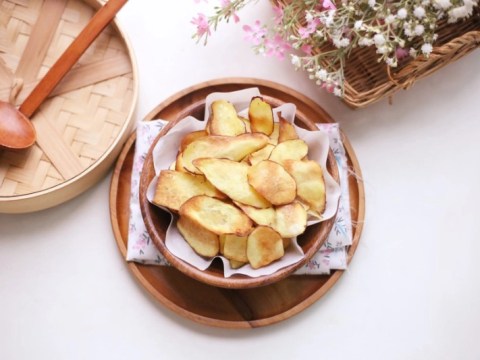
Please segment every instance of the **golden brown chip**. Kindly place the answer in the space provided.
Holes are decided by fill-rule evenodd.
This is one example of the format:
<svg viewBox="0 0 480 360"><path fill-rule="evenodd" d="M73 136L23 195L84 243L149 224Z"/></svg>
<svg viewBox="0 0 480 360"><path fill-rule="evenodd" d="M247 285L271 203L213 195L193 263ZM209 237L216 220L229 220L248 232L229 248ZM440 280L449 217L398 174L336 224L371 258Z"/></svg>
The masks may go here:
<svg viewBox="0 0 480 360"><path fill-rule="evenodd" d="M272 134L269 137L269 143L273 145L277 145L278 144L279 134L279 123L277 122L273 124L275 125L274 126Z"/></svg>
<svg viewBox="0 0 480 360"><path fill-rule="evenodd" d="M269 135L273 132L273 127L274 121L273 112L271 106L260 97L253 97L251 101L249 106L249 110L248 114L251 125L251 132L260 132Z"/></svg>
<svg viewBox="0 0 480 360"><path fill-rule="evenodd" d="M300 139L294 140L288 140L280 143L276 145L271 154L269 160L273 161L282 165L284 161L289 159L296 160L300 160L306 156L308 152L308 145L304 141Z"/></svg>
<svg viewBox="0 0 480 360"><path fill-rule="evenodd" d="M219 251L219 236L197 224L196 222L192 221L186 217L181 216L177 222L177 227L179 231L184 238L187 242L193 249L197 253L202 256L209 257L213 257L217 255Z"/></svg>
<svg viewBox="0 0 480 360"><path fill-rule="evenodd" d="M250 154L247 159L250 165L254 165L263 160L267 160L269 157L272 151L275 146L272 144L267 144L265 147Z"/></svg>
<svg viewBox="0 0 480 360"><path fill-rule="evenodd" d="M224 234L234 234L240 236L245 236L251 231L252 225L252 221L239 209L232 205L217 199L201 195L192 198L188 200L180 207L179 211L180 215L188 218L204 228L213 232L219 235Z"/></svg>
<svg viewBox="0 0 480 360"><path fill-rule="evenodd" d="M248 261L246 252L247 248L247 236L239 236L226 234L222 237L224 237L224 243L223 254L227 259L245 263Z"/></svg>
<svg viewBox="0 0 480 360"><path fill-rule="evenodd" d="M175 168L174 170L181 172L188 172L185 168L183 164L184 164L183 160L183 156L181 152L179 153L178 153L175 164Z"/></svg>
<svg viewBox="0 0 480 360"><path fill-rule="evenodd" d="M305 231L307 222L307 213L304 207L298 202L295 202L276 208L276 217L274 225L272 227L284 238L289 238L297 236L301 234Z"/></svg>
<svg viewBox="0 0 480 360"><path fill-rule="evenodd" d="M326 203L326 191L323 172L319 164L311 160L306 161L290 160L286 160L284 164L286 171L290 173L295 180L297 187L297 196L305 203L309 206L309 211L312 210L320 215L324 212Z"/></svg>
<svg viewBox="0 0 480 360"><path fill-rule="evenodd" d="M284 255L284 250L282 238L276 231L269 227L262 226L258 226L249 234L247 241L247 257L252 268L257 269L263 266L265 266L278 259Z"/></svg>
<svg viewBox="0 0 480 360"><path fill-rule="evenodd" d="M274 205L283 205L292 202L296 196L296 186L295 181L293 178L282 166L275 162L268 160L264 160L251 167L248 172L248 180L254 189Z"/></svg>
<svg viewBox="0 0 480 360"><path fill-rule="evenodd" d="M288 140L294 140L299 138L294 126L294 125L289 122L282 117L280 115L279 120L279 132L278 143L280 143L284 142Z"/></svg>
<svg viewBox="0 0 480 360"><path fill-rule="evenodd" d="M206 128L210 135L215 135L234 136L245 133L246 129L245 124L237 115L235 107L229 102L225 100L212 101L211 108L211 114Z"/></svg>
<svg viewBox="0 0 480 360"><path fill-rule="evenodd" d="M201 195L206 195L219 198L225 198L225 195L220 192L211 184L207 180L203 175L195 175L183 172L168 170L162 170L159 175L156 189L153 201L155 205L166 207L174 211L178 211L183 203L194 196Z"/></svg>
<svg viewBox="0 0 480 360"><path fill-rule="evenodd" d="M204 174L211 184L226 195L231 199L238 202L260 208L267 208L272 205L266 199L256 192L254 188L248 183L247 175L249 168L247 164L225 159L201 158L193 161L193 164Z"/></svg>
<svg viewBox="0 0 480 360"><path fill-rule="evenodd" d="M231 260L229 260L230 266L232 269L237 269L245 265L247 263L245 262L241 262L229 259Z"/></svg>
<svg viewBox="0 0 480 360"><path fill-rule="evenodd" d="M261 209L235 202L236 205L252 220L258 225L271 226L274 224L276 215L275 209L271 207L269 208Z"/></svg>
<svg viewBox="0 0 480 360"><path fill-rule="evenodd" d="M236 161L240 161L248 155L253 152L264 147L268 142L268 138L266 135L258 133L253 133L251 134L244 134L233 137L229 136L211 136L199 138L188 145L182 154L183 161L183 165L189 172L196 173L201 173L192 163L195 159L202 158L223 158Z"/></svg>
<svg viewBox="0 0 480 360"><path fill-rule="evenodd" d="M199 138L204 137L208 135L206 131L204 130L197 130L199 131L194 131L187 134L182 138L179 149L179 152L183 152L184 150L190 143Z"/></svg>

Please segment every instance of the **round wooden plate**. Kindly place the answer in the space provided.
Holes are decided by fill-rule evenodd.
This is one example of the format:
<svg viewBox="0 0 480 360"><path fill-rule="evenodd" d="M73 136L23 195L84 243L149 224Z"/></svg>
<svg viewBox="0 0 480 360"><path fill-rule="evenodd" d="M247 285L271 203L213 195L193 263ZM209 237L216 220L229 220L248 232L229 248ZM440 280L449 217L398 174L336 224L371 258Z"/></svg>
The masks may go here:
<svg viewBox="0 0 480 360"><path fill-rule="evenodd" d="M230 328L250 328L270 325L289 318L308 307L321 297L337 282L343 271L333 271L329 276L309 275L293 275L271 285L248 289L228 289L211 286L192 279L172 267L162 266L148 266L130 262L127 265L135 277L155 299L174 312L196 322L212 326ZM263 80L247 78L229 78L206 82L186 89L165 100L146 116L146 120L158 119L174 120L189 112L189 106L203 100L210 92L228 92L250 87L258 87L261 93L281 102L291 102L296 105L299 116L316 119L320 122L333 122L332 118L320 107L310 99L295 91L279 84ZM130 185L135 139L134 133L126 143L117 161L112 179L110 193L110 207L112 227L121 254L124 259L127 252L127 244L129 213ZM364 191L359 163L347 138L342 136L347 155L349 166L358 176L349 178L352 219L354 224L353 231L353 243L348 250L348 263L351 260L358 245L363 225L365 206Z"/></svg>

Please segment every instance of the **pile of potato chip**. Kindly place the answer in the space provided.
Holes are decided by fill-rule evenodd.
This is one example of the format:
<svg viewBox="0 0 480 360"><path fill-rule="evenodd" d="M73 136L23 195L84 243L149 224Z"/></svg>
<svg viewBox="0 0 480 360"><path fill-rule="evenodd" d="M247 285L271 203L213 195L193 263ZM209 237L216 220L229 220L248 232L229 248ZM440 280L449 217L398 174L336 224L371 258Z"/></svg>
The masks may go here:
<svg viewBox="0 0 480 360"><path fill-rule="evenodd" d="M160 172L153 202L178 214L177 228L196 253L209 258L220 254L229 260L232 268L238 268L248 263L255 269L265 266L282 257L291 239L305 232L308 215L319 217L325 209L326 195L323 173L319 164L308 159L308 145L297 134L294 126L279 116L279 123L275 122L271 106L260 97L253 97L249 106L248 119L239 117L234 106L228 101L218 100L211 103L211 114L204 130L189 133L182 139L175 163L168 169Z"/></svg>

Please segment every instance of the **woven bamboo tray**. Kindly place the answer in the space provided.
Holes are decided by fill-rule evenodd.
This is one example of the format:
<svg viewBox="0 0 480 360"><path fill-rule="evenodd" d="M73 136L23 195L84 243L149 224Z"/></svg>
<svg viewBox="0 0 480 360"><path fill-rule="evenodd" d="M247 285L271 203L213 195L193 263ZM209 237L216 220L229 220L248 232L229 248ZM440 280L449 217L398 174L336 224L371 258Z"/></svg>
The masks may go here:
<svg viewBox="0 0 480 360"><path fill-rule="evenodd" d="M37 131L37 142L32 148L22 151L0 150L0 213L18 213L36 211L57 205L78 195L104 176L120 151L132 128L134 111L137 97L138 77L131 47L118 25L115 21L106 28L31 119ZM101 3L95 0L0 0L0 99L19 105L30 92L38 81L85 26Z"/></svg>
<svg viewBox="0 0 480 360"><path fill-rule="evenodd" d="M437 30L438 38L428 59L422 56L402 63L395 69L390 70L384 62L377 62L378 56L374 47L359 47L353 50L347 60L344 68L345 74L344 91L344 102L352 108L361 108L393 95L398 90L410 88L416 81L429 75L446 65L466 55L480 46L480 10L478 6L474 14L466 20L453 24L447 24L446 21L440 23ZM271 0L280 6L285 6L290 0ZM298 27L303 25L298 23Z"/></svg>

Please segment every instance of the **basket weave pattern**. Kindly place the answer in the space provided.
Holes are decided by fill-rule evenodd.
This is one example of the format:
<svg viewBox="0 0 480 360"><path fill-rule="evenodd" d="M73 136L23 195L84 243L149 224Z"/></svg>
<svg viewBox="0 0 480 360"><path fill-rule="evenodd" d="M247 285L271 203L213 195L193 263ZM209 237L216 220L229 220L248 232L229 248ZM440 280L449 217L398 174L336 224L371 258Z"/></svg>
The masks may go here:
<svg viewBox="0 0 480 360"><path fill-rule="evenodd" d="M437 29L438 38L428 59L422 56L399 64L398 68L390 69L384 62L378 62L378 55L374 47L358 47L354 49L346 61L344 72L345 79L344 86L344 102L353 108L361 108L391 95L401 89L406 89L412 86L417 80L426 76L446 65L462 57L480 46L480 12L478 6L474 14L466 20L454 24L440 23ZM278 6L283 7L288 4L289 0L273 0ZM295 31L306 24L298 23L295 27Z"/></svg>
<svg viewBox="0 0 480 360"><path fill-rule="evenodd" d="M46 101L32 119L34 123L49 129L52 143L57 143L63 162L53 163L38 143L28 150L17 152L0 150L0 196L13 196L27 194L53 187L83 172L105 154L114 141L124 125L132 107L134 85L131 62L124 42L111 24L90 47L66 78L59 84L52 97ZM82 1L16 0L0 0L0 65L4 74L0 79L0 100L13 102L19 105L36 83L86 25L95 11L90 5ZM29 42L30 37L44 35L42 39ZM40 24L46 15L48 20Z"/></svg>

